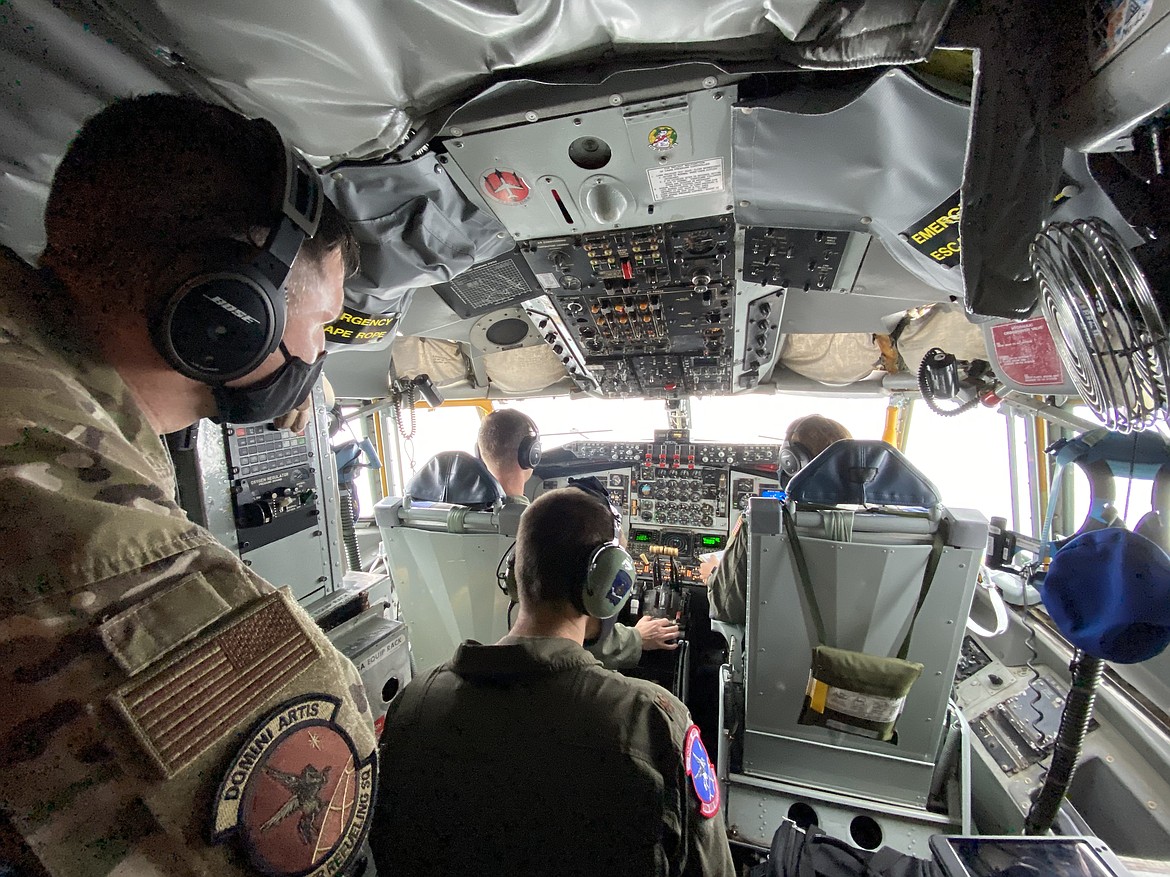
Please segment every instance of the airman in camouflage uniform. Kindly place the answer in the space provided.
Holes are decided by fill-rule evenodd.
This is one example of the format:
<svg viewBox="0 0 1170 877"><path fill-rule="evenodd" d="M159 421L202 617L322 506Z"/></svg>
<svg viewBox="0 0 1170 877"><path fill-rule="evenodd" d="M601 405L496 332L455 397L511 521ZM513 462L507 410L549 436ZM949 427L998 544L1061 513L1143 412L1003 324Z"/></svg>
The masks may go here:
<svg viewBox="0 0 1170 877"><path fill-rule="evenodd" d="M0 714L0 816L0 864L18 873L171 875L336 872L350 861L368 822L374 779L372 719L359 676L290 596L263 581L176 506L172 467L153 421L98 342L77 327L100 324L97 314L79 313L70 289L3 250L0 256L0 682L5 697Z"/></svg>
<svg viewBox="0 0 1170 877"><path fill-rule="evenodd" d="M586 617L570 596L580 586L591 551L613 535L609 511L581 490L565 489L542 494L521 517L516 566L521 604L513 631L494 646L465 642L450 662L411 682L390 708L381 740L381 768L376 823L370 837L378 872L409 877L455 873L477 875L732 875L734 871L720 807L720 792L714 769L685 705L660 686L605 670L581 645Z"/></svg>

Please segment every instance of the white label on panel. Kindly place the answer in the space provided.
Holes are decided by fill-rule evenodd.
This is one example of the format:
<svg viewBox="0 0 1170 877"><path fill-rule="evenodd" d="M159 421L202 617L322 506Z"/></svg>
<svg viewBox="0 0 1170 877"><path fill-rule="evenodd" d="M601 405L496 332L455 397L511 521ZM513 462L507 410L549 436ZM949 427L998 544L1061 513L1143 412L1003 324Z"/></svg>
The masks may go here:
<svg viewBox="0 0 1170 877"><path fill-rule="evenodd" d="M537 273L536 276L539 282L544 289L556 289L560 288L560 284L554 274L550 273Z"/></svg>
<svg viewBox="0 0 1170 877"><path fill-rule="evenodd" d="M659 167L647 170L647 174L651 188L653 199L659 201L713 193L723 191L724 186L723 158L712 158L670 166Z"/></svg>

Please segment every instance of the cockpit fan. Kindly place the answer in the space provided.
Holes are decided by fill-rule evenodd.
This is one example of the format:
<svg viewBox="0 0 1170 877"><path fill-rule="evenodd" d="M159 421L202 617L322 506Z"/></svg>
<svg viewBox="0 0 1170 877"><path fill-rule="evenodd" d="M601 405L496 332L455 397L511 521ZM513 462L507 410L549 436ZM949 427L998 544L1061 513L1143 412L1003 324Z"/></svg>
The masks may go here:
<svg viewBox="0 0 1170 877"><path fill-rule="evenodd" d="M1036 238L1031 247L1031 265L1040 283L1042 311L1055 338L1059 336L1058 352L1086 404L1109 429L1125 433L1150 428L1157 420L1170 418L1168 387L1170 360L1166 326L1143 273L1128 250L1107 223L1096 217L1069 223L1052 222Z"/></svg>

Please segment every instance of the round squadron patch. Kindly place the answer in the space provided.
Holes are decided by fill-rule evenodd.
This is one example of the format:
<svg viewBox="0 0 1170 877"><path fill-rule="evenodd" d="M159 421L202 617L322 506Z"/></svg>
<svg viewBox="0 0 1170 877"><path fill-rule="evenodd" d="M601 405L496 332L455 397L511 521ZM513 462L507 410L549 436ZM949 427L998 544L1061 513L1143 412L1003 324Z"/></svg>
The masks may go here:
<svg viewBox="0 0 1170 877"><path fill-rule="evenodd" d="M276 877L335 874L341 872L357 852L369 826L376 775L376 752L362 762L349 735L334 719L341 702L322 694L311 694L284 703L261 720L232 759L217 793L213 818L213 844L236 836L254 867L262 873Z"/></svg>
<svg viewBox="0 0 1170 877"><path fill-rule="evenodd" d="M656 150L663 151L671 149L677 144L678 136L677 132L673 127L667 126L659 126L654 128L649 132L648 139L649 146Z"/></svg>
<svg viewBox="0 0 1170 877"><path fill-rule="evenodd" d="M709 818L717 814L720 802L720 790L714 767L703 744L698 726L693 724L688 728L685 740L684 757L687 775L691 778L692 786L700 803L700 815Z"/></svg>
<svg viewBox="0 0 1170 877"><path fill-rule="evenodd" d="M482 175L482 185L486 194L500 203L509 204L520 204L528 199L530 192L530 188L520 174L514 170L503 168L493 168Z"/></svg>

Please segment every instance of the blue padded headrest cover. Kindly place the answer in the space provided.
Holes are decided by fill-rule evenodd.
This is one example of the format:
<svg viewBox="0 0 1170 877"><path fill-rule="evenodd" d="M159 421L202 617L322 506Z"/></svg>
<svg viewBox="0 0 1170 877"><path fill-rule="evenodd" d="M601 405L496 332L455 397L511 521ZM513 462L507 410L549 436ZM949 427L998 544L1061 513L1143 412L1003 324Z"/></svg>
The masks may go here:
<svg viewBox="0 0 1170 877"><path fill-rule="evenodd" d="M882 441L845 439L835 442L794 475L788 485L787 496L795 502L822 505L874 505L933 509L940 504L937 488L894 447Z"/></svg>
<svg viewBox="0 0 1170 877"><path fill-rule="evenodd" d="M496 503L504 499L503 489L480 459L460 450L439 453L420 468L408 486L407 494L412 500L451 503L480 510L490 508Z"/></svg>
<svg viewBox="0 0 1170 877"><path fill-rule="evenodd" d="M1110 528L1090 531L1077 536L1056 552L1040 590L1042 601L1053 622L1068 641L1089 654L1117 663L1136 663L1157 656L1170 642L1170 556L1159 546L1144 537L1121 528Z"/></svg>

